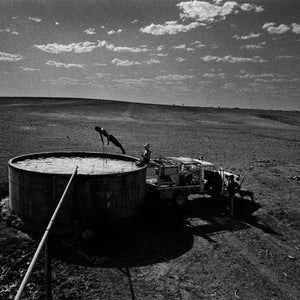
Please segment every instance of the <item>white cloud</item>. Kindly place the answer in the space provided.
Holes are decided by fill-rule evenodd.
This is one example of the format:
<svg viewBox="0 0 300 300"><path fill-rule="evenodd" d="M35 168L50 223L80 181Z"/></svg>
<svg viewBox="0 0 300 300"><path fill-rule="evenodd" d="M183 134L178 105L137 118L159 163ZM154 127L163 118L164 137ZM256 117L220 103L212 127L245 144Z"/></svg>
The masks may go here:
<svg viewBox="0 0 300 300"><path fill-rule="evenodd" d="M296 34L300 34L300 24L294 23L293 23L289 26L285 24L280 24L280 25L276 27L276 23L272 22L268 22L270 23L265 23L262 28L266 30L271 34L282 34L287 32L291 30L292 32Z"/></svg>
<svg viewBox="0 0 300 300"><path fill-rule="evenodd" d="M15 35L19 35L19 32L16 31L8 28L6 29L1 29L0 32L10 33L11 34Z"/></svg>
<svg viewBox="0 0 300 300"><path fill-rule="evenodd" d="M195 45L197 49L198 48L204 47L207 45L205 45L200 41L196 41L189 44L191 45Z"/></svg>
<svg viewBox="0 0 300 300"><path fill-rule="evenodd" d="M207 73L203 74L203 77L210 78L215 78L216 77L215 74L211 73Z"/></svg>
<svg viewBox="0 0 300 300"><path fill-rule="evenodd" d="M119 66L123 66L121 67L127 66L140 65L141 63L133 61L125 60L123 60L116 58L112 60L111 63L116 65Z"/></svg>
<svg viewBox="0 0 300 300"><path fill-rule="evenodd" d="M92 35L96 34L96 33L94 28L89 28L83 32L86 33L88 35Z"/></svg>
<svg viewBox="0 0 300 300"><path fill-rule="evenodd" d="M147 61L143 61L143 64L149 65L154 64L158 64L161 62L159 60L151 59Z"/></svg>
<svg viewBox="0 0 300 300"><path fill-rule="evenodd" d="M19 67L24 71L39 71L39 69L27 67L21 67L23 66Z"/></svg>
<svg viewBox="0 0 300 300"><path fill-rule="evenodd" d="M237 13L239 9L243 11L250 11L252 10L258 13L263 11L263 7L250 4L246 4L240 5L236 2L232 1L228 1L222 4L221 1L215 1L215 3L211 4L207 2L201 1L188 1L186 2L182 2L176 5L181 9L182 13L179 14L182 19L192 18L198 21L207 22L211 22L217 19L225 19L226 16L235 13Z"/></svg>
<svg viewBox="0 0 300 300"><path fill-rule="evenodd" d="M164 46L162 45L159 46L155 49L158 51L162 51L164 48Z"/></svg>
<svg viewBox="0 0 300 300"><path fill-rule="evenodd" d="M140 29L141 32L150 34L155 35L163 35L167 34L174 35L181 32L186 32L197 27L201 25L200 23L196 22L191 23L187 25L179 24L175 21L167 21L169 22L165 22L163 25L157 24L157 25L152 23L151 25L145 27Z"/></svg>
<svg viewBox="0 0 300 300"><path fill-rule="evenodd" d="M262 42L258 44L245 45L240 47L241 49L254 50L262 49L264 47L262 46L266 44L266 42Z"/></svg>
<svg viewBox="0 0 300 300"><path fill-rule="evenodd" d="M133 24L138 22L138 20L136 19L131 22Z"/></svg>
<svg viewBox="0 0 300 300"><path fill-rule="evenodd" d="M117 29L119 30L111 30L107 32L108 35L112 35L113 34L122 32L122 29Z"/></svg>
<svg viewBox="0 0 300 300"><path fill-rule="evenodd" d="M117 47L111 44L109 44L105 42L105 44L106 48L112 51L117 52L128 52L137 53L150 51L147 48L143 47Z"/></svg>
<svg viewBox="0 0 300 300"><path fill-rule="evenodd" d="M150 85L149 84L152 82L152 79L145 78L133 79L130 78L126 79L115 79L111 81L118 87L119 86L123 88L143 88Z"/></svg>
<svg viewBox="0 0 300 300"><path fill-rule="evenodd" d="M140 84L144 85L144 83L148 83L152 81L152 79L144 78L134 79L130 79L131 78L127 79L115 79L112 81L117 83L129 85L131 84L136 85L142 85Z"/></svg>
<svg viewBox="0 0 300 300"><path fill-rule="evenodd" d="M195 78L195 76L193 75L180 75L174 74L170 74L168 75L158 76L154 78L154 80L159 81L170 81L168 80L175 81L179 81Z"/></svg>
<svg viewBox="0 0 300 300"><path fill-rule="evenodd" d="M272 73L264 73L258 74L248 73L244 73L246 74L239 75L235 75L235 77L242 79L250 79L263 78L272 77L272 78L276 75Z"/></svg>
<svg viewBox="0 0 300 300"><path fill-rule="evenodd" d="M254 82L267 83L290 83L299 82L300 80L300 78L294 78L290 79L282 78L278 78L266 79L258 78L254 80L256 81Z"/></svg>
<svg viewBox="0 0 300 300"><path fill-rule="evenodd" d="M107 49L116 52L133 52L131 53L145 52L150 51L146 48L142 47L141 48L137 47L117 47L112 44L108 44L106 41L102 41L98 40L97 43L93 42L86 41L86 42L73 43L68 45L58 44L56 43L44 45L37 45L33 46L43 51L56 54L66 52L83 53L90 52L97 48L107 47L105 48Z"/></svg>
<svg viewBox="0 0 300 300"><path fill-rule="evenodd" d="M24 56L23 56L19 54L12 54L8 53L0 52L0 61L12 62L19 61L24 59Z"/></svg>
<svg viewBox="0 0 300 300"><path fill-rule="evenodd" d="M166 57L169 55L167 53L163 54L165 53L159 53L157 54L156 55L156 56L161 57ZM155 55L155 54L154 53L154 55Z"/></svg>
<svg viewBox="0 0 300 300"><path fill-rule="evenodd" d="M271 22L272 23L268 23L264 24L262 28L266 30L271 34L282 34L290 30L289 26L282 24L277 27L276 28L276 24Z"/></svg>
<svg viewBox="0 0 300 300"><path fill-rule="evenodd" d="M276 23L272 22L267 22L269 23L265 23L262 27L264 29L268 29L266 28L272 27L276 25Z"/></svg>
<svg viewBox="0 0 300 300"><path fill-rule="evenodd" d="M280 59L294 59L299 60L300 58L299 56L284 55L281 55L275 58Z"/></svg>
<svg viewBox="0 0 300 300"><path fill-rule="evenodd" d="M176 58L177 63L178 62L182 62L187 60L186 59L180 57Z"/></svg>
<svg viewBox="0 0 300 300"><path fill-rule="evenodd" d="M153 78L149 78L131 79L116 79L112 81L115 82L119 84L129 86L127 87L133 86L137 86L135 87L142 86L140 87L146 86L152 83L152 87L155 88L154 84L158 86L161 84L165 85L163 86L176 84L177 86L185 80L187 80L196 77L192 75L184 75L170 74L168 75L162 76L158 76Z"/></svg>
<svg viewBox="0 0 300 300"><path fill-rule="evenodd" d="M300 34L300 24L294 23L291 24L292 30L293 32L297 34Z"/></svg>
<svg viewBox="0 0 300 300"><path fill-rule="evenodd" d="M219 74L211 73L207 73L203 74L203 77L210 78L219 78L223 79L225 76L225 74L223 73L217 73Z"/></svg>
<svg viewBox="0 0 300 300"><path fill-rule="evenodd" d="M234 9L238 7L237 3L232 1L224 3L223 5L211 4L207 2L201 1L189 1L185 2L182 2L176 5L183 11L179 14L182 19L191 18L195 19L198 21L212 21L218 17L224 17L229 14L233 13Z"/></svg>
<svg viewBox="0 0 300 300"><path fill-rule="evenodd" d="M263 7L250 4L246 4L240 5L233 1L228 1L222 4L221 1L216 1L212 4L202 1L196 1L191 1L181 2L176 5L181 10L180 17L183 20L190 18L194 19L196 21L186 25L180 24L176 21L168 21L163 24L152 24L142 28L139 28L141 32L150 34L155 35L163 35L168 34L173 35L182 32L186 32L199 26L203 26L207 25L199 22L211 22L217 19L225 19L226 16L233 13L237 13L239 9L243 11L252 11L259 12L263 11Z"/></svg>
<svg viewBox="0 0 300 300"><path fill-rule="evenodd" d="M51 80L45 79L44 78L43 82L49 83L53 85L67 85L69 84L74 85L89 85L90 83L89 81L85 80L76 79L65 77L59 77L61 78Z"/></svg>
<svg viewBox="0 0 300 300"><path fill-rule="evenodd" d="M198 81L198 83L199 89L195 92L201 92L202 89L214 83L214 81L206 80L202 80L204 81Z"/></svg>
<svg viewBox="0 0 300 300"><path fill-rule="evenodd" d="M101 78L109 76L111 76L111 74L109 73L96 73L96 75L95 73L96 77Z"/></svg>
<svg viewBox="0 0 300 300"><path fill-rule="evenodd" d="M173 49L186 49L186 45L184 44L180 44L182 45L174 46L173 45Z"/></svg>
<svg viewBox="0 0 300 300"><path fill-rule="evenodd" d="M96 48L102 47L107 43L105 42L98 41L98 43L96 43L87 41L85 42L73 43L68 45L53 43L54 44L40 45L35 45L34 47L46 52L58 54L58 53L67 52L81 53L90 52L94 50Z"/></svg>
<svg viewBox="0 0 300 300"><path fill-rule="evenodd" d="M213 56L207 55L206 56L199 58L206 62L219 62L238 63L244 63L248 62L255 63L260 63L267 62L267 61L258 56L255 56L251 58L239 57L235 57L231 55L228 55L224 57Z"/></svg>
<svg viewBox="0 0 300 300"><path fill-rule="evenodd" d="M249 35L240 36L236 35L235 35L232 37L238 40L246 40L260 37L260 33L249 33Z"/></svg>
<svg viewBox="0 0 300 300"><path fill-rule="evenodd" d="M28 17L28 19L32 21L37 22L37 23L42 21L42 19L33 17Z"/></svg>
<svg viewBox="0 0 300 300"><path fill-rule="evenodd" d="M282 59L289 58L287 59L291 59L294 57L290 55L281 55L279 56L278 57L278 58Z"/></svg>
<svg viewBox="0 0 300 300"><path fill-rule="evenodd" d="M81 64L74 64L70 63L68 64L60 62L52 61L51 60L45 63L47 64L45 65L57 67L70 68L83 68L87 65Z"/></svg>
<svg viewBox="0 0 300 300"><path fill-rule="evenodd" d="M246 11L251 11L253 10L258 13L264 11L263 7L261 6L259 6L252 4L245 3L240 6L241 10Z"/></svg>
<svg viewBox="0 0 300 300"><path fill-rule="evenodd" d="M224 89L229 90L236 90L238 88L236 84L231 82L224 84L223 87Z"/></svg>
<svg viewBox="0 0 300 300"><path fill-rule="evenodd" d="M112 60L111 63L116 65L119 66L123 66L121 67L127 66L140 65L144 65L159 64L160 62L160 61L155 59L151 59L146 61L140 62L135 61L123 60L116 58Z"/></svg>

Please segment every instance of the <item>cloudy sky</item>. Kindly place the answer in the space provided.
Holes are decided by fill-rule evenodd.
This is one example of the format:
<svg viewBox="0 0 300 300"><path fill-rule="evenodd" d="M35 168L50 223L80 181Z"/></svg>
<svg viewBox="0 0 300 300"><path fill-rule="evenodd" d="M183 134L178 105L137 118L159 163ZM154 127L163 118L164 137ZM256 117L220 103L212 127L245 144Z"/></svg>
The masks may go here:
<svg viewBox="0 0 300 300"><path fill-rule="evenodd" d="M251 0L239 1L207 0L203 1L131 0L0 0L0 96L23 96L80 97L181 105L235 107L295 110L300 110L300 0Z"/></svg>

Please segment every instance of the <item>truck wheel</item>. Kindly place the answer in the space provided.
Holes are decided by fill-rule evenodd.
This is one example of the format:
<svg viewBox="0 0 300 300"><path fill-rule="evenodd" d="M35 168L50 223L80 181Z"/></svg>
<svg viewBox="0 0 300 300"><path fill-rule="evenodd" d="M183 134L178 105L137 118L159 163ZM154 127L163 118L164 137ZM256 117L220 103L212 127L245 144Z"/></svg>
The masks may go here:
<svg viewBox="0 0 300 300"><path fill-rule="evenodd" d="M188 200L188 194L185 192L180 192L176 194L174 198L174 201L177 206L182 206L186 204Z"/></svg>

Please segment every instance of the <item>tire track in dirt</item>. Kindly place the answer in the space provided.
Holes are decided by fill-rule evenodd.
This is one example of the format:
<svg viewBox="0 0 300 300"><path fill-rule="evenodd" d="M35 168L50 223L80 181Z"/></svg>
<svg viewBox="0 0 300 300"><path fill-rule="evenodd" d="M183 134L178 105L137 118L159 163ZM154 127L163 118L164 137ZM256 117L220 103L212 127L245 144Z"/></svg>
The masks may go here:
<svg viewBox="0 0 300 300"><path fill-rule="evenodd" d="M276 286L285 297L285 299L299 299L300 291L292 285L287 282L282 281L276 271L271 268L264 263L259 257L250 250L248 246L243 243L236 235L235 233L229 232L222 232L224 233L215 235L216 240L221 243L225 243L229 244L229 246L237 251L242 254L242 256L254 266L260 274L272 284ZM274 245L274 241L270 242L271 239L267 238L262 238L262 234L258 234L259 239L264 240L259 243L268 243L268 245ZM275 245L276 250L280 249L281 254L285 252L281 250L279 245ZM251 229L252 231L253 226L249 225ZM219 222L219 220L216 221ZM249 237L249 235L246 236Z"/></svg>
<svg viewBox="0 0 300 300"><path fill-rule="evenodd" d="M300 232L289 227L281 222L275 217L269 214L264 214L260 217L262 218L266 221L264 222L270 223L272 227L275 231L278 231L281 235L285 236L284 237L287 241L291 241L291 240L295 242L295 240L297 244L300 244Z"/></svg>
<svg viewBox="0 0 300 300"><path fill-rule="evenodd" d="M264 235L261 231L250 224L246 222L240 222L250 227L252 231L269 245L277 251L277 252L287 256L288 255L292 256L296 258L299 256L299 250L297 250L296 246L291 246L285 243L279 239L271 235L265 234Z"/></svg>

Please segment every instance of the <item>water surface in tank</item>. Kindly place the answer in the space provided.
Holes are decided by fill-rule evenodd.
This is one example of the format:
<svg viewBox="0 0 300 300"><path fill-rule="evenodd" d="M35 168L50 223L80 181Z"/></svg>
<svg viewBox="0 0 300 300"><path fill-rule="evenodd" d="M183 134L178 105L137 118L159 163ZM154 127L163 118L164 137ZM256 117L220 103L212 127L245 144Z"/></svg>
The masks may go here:
<svg viewBox="0 0 300 300"><path fill-rule="evenodd" d="M78 167L77 174L85 174L89 175L98 174L107 174L132 171L138 169L135 162L131 161L100 157L65 157L46 157L30 158L14 162L14 166L30 171L35 171L45 173L50 173L61 174L72 173L77 165Z"/></svg>

